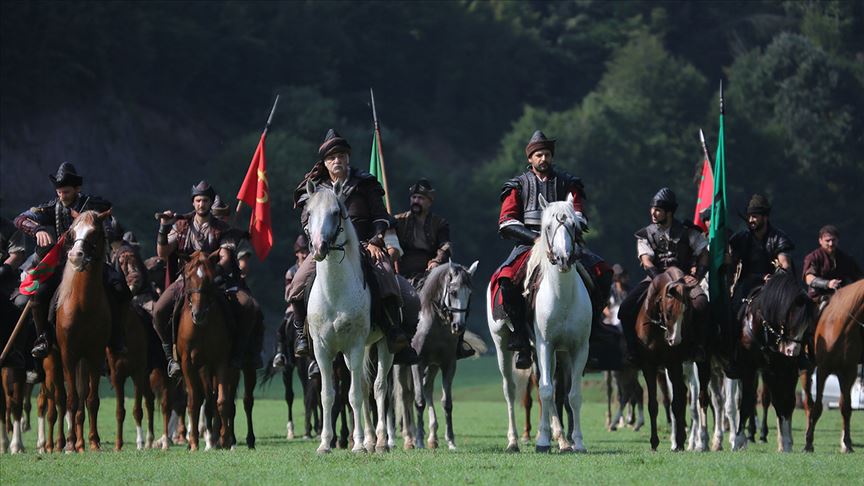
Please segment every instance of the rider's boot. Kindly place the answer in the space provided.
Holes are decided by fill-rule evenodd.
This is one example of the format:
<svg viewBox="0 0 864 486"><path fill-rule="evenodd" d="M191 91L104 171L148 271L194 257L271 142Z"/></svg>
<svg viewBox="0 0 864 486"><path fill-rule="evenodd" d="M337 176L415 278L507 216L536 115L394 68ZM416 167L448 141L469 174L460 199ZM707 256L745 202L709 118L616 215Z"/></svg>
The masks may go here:
<svg viewBox="0 0 864 486"><path fill-rule="evenodd" d="M471 345L464 341L464 334L459 336L457 347L457 359L463 359L468 358L474 356L476 352Z"/></svg>
<svg viewBox="0 0 864 486"><path fill-rule="evenodd" d="M169 378L173 378L179 375L181 371L180 365L175 361L172 350L173 346L173 343L163 343L162 347L167 363L167 372Z"/></svg>
<svg viewBox="0 0 864 486"><path fill-rule="evenodd" d="M516 285L514 285L509 279L500 281L503 300L503 309L512 324L513 328L507 348L508 350L517 352L516 365L517 369L527 369L531 367L532 361L530 340L528 336L525 320L525 303L524 298Z"/></svg>
<svg viewBox="0 0 864 486"><path fill-rule="evenodd" d="M299 358L311 355L311 348L307 333L305 326L306 316L306 307L299 303L292 303L293 311L293 315L292 326L295 334L294 349L294 356Z"/></svg>
<svg viewBox="0 0 864 486"><path fill-rule="evenodd" d="M41 359L47 356L50 347L49 336L48 313L47 306L34 302L31 305L32 316L37 333L37 337L30 354L37 359Z"/></svg>

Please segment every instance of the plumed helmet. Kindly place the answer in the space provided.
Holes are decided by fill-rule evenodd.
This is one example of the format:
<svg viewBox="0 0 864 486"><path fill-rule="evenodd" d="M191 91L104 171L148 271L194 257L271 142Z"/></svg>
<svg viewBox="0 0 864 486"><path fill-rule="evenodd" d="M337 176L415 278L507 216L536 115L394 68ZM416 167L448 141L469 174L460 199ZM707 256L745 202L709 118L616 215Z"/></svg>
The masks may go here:
<svg viewBox="0 0 864 486"><path fill-rule="evenodd" d="M432 186L428 179L420 178L416 183L409 187L410 196L417 194L427 197L430 199L434 199L436 190Z"/></svg>
<svg viewBox="0 0 864 486"><path fill-rule="evenodd" d="M293 249L294 253L301 251L308 251L309 243L308 239L305 234L301 234L296 238Z"/></svg>
<svg viewBox="0 0 864 486"><path fill-rule="evenodd" d="M669 187L663 187L654 196L651 201L651 207L655 207L663 209L667 211L674 212L678 206L675 193Z"/></svg>
<svg viewBox="0 0 864 486"><path fill-rule="evenodd" d="M222 201L220 196L216 195L214 199L211 207L211 211L213 215L219 217L223 217L227 216L231 214L231 210L228 204Z"/></svg>
<svg viewBox="0 0 864 486"><path fill-rule="evenodd" d="M323 160L325 158L330 154L342 152L346 153L350 155L351 151L351 145L332 128L327 132L323 141L319 148L319 158Z"/></svg>
<svg viewBox="0 0 864 486"><path fill-rule="evenodd" d="M65 187L75 187L83 185L83 177L78 174L76 168L70 162L63 162L59 167L56 173L48 176L56 188Z"/></svg>
<svg viewBox="0 0 864 486"><path fill-rule="evenodd" d="M747 209L747 215L755 214L769 216L771 210L771 206L767 197L763 195L759 194L754 194L751 198L748 204Z"/></svg>
<svg viewBox="0 0 864 486"><path fill-rule="evenodd" d="M550 150L551 154L554 156L556 140L548 139L542 131L536 130L526 146L525 151L527 157L529 157L535 152L539 150L546 149Z"/></svg>
<svg viewBox="0 0 864 486"><path fill-rule="evenodd" d="M196 185L191 188L191 198L193 199L197 196L205 196L210 197L211 201L215 200L216 193L214 188L206 181L202 180Z"/></svg>

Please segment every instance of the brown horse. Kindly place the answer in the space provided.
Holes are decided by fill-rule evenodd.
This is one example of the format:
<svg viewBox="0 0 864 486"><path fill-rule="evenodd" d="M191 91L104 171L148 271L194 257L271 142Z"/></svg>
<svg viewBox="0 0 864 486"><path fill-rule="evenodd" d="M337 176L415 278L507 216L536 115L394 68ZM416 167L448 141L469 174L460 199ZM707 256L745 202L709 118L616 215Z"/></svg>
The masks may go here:
<svg viewBox="0 0 864 486"><path fill-rule="evenodd" d="M117 430L115 450L121 450L123 445L123 423L126 415L124 390L126 378L131 378L134 385L134 396L133 415L136 425L136 445L139 450L152 447L154 442L154 405L155 397L151 386L148 365L148 355L153 354L150 348L155 334L151 324L151 319L145 310L137 308L139 296L148 297L141 293L147 291L146 280L146 270L140 257L134 248L124 244L112 253L112 265L123 274L130 290L136 299L121 310L126 335L127 351L124 355L116 356L108 349L108 361L111 381L114 388L117 400L116 408ZM148 415L148 429L145 437L142 425L143 416L142 401L146 407ZM163 396L163 417L166 424L170 415L166 416L166 400Z"/></svg>
<svg viewBox="0 0 864 486"><path fill-rule="evenodd" d="M235 392L240 374L228 365L231 342L230 330L234 319L226 299L221 291L213 282L214 272L212 258L218 258L218 253L209 256L197 250L183 269L183 302L177 332L177 350L188 393L188 412L191 418L189 440L190 450L198 450L200 410L203 403L205 410L205 422L209 432L206 445L208 449L215 446L215 430L218 422L219 447L230 448L234 441Z"/></svg>
<svg viewBox="0 0 864 486"><path fill-rule="evenodd" d="M805 438L806 442L804 451L813 452L813 436L816 424L822 413L822 396L826 380L829 374L837 375L841 393L839 405L843 420L843 430L841 436L841 451L845 453L853 452L850 431L851 407L851 388L856 378L857 365L864 357L864 279L837 291L822 314L818 322L813 343L815 356L816 376L816 396L814 402L811 392L810 384L813 371L807 370L805 387L807 423Z"/></svg>
<svg viewBox="0 0 864 486"><path fill-rule="evenodd" d="M814 325L816 314L815 305L807 296L800 281L790 274L778 273L769 278L760 291L746 300L739 316L742 328L738 366L741 370L741 388L742 392L739 423L733 450L746 446L745 419L755 414L757 370L765 370L763 377L777 416L778 434L778 451L789 452L792 448L792 415L796 404L795 391L798 374L798 355L803 349L803 340L806 333Z"/></svg>
<svg viewBox="0 0 864 486"><path fill-rule="evenodd" d="M644 303L641 307L636 322L636 331L638 338L638 352L648 392L648 403L651 431L650 443L653 451L659 444L657 429L658 402L656 388L659 368L664 367L672 387L672 450L683 450L686 444L685 410L687 399L687 390L683 375L682 365L692 352L698 338L693 319L693 312L690 299L691 287L684 282L684 273L677 268L671 267L653 279L648 289ZM703 375L702 368L708 367L700 367L700 383L708 383L709 377Z"/></svg>
<svg viewBox="0 0 864 486"><path fill-rule="evenodd" d="M62 280L55 296L57 302L56 315L56 333L62 361L67 393L67 405L74 420L74 427L70 430L67 451L84 452L84 440L83 436L84 412L80 402L81 396L86 394L86 406L90 416L89 442L91 450L99 450L101 446L97 428L99 401L98 387L101 367L105 360L105 351L111 331L111 312L103 280L106 240L103 222L110 214L110 210L102 213L87 211L80 214L69 229L68 238L72 246L68 252Z"/></svg>
<svg viewBox="0 0 864 486"><path fill-rule="evenodd" d="M66 445L66 438L64 428L64 419L67 413L66 400L66 393L63 380L63 372L59 349L55 345L42 361L44 376L37 399L38 427L37 452L45 452L62 451ZM54 440L54 428L57 424L57 441ZM56 424L59 417L60 423Z"/></svg>

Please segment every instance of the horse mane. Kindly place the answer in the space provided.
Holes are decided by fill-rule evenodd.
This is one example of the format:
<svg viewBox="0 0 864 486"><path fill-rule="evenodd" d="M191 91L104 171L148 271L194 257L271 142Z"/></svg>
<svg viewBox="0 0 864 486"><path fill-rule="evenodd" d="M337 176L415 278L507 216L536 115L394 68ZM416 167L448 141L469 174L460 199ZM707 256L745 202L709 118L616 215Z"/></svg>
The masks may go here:
<svg viewBox="0 0 864 486"><path fill-rule="evenodd" d="M445 275L449 273L451 269L457 273L457 277L470 286L471 284L471 275L464 266L452 262L440 265L434 268L427 277L419 294L421 303L421 309L431 309L435 302L439 295L440 296L446 280Z"/></svg>
<svg viewBox="0 0 864 486"><path fill-rule="evenodd" d="M836 292L823 312L820 321L831 322L845 322L851 318L860 320L864 311L864 279L841 288Z"/></svg>
<svg viewBox="0 0 864 486"><path fill-rule="evenodd" d="M565 201L549 202L547 206L543 211L541 222L541 229L539 237L535 242L530 256L526 266L525 288L526 292L532 279L530 277L537 269L542 268L542 262L548 260L546 251L550 243L547 238L546 231L543 231L548 225L552 219L562 215L568 219L574 220L577 218L575 209L572 204L569 204Z"/></svg>
<svg viewBox="0 0 864 486"><path fill-rule="evenodd" d="M751 306L751 310L754 315L758 315L767 322L773 325L787 322L792 323L800 322L809 318L815 317L815 306L810 298L806 294L800 281L789 273L780 273L774 275L766 282L761 291L754 299Z"/></svg>

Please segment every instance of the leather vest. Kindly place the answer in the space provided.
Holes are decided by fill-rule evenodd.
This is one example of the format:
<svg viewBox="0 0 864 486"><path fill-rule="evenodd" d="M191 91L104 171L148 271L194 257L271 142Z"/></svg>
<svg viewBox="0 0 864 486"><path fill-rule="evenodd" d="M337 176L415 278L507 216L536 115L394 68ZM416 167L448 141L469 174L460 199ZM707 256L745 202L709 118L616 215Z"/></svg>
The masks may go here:
<svg viewBox="0 0 864 486"><path fill-rule="evenodd" d="M635 237L645 239L654 252L653 264L663 271L673 266L677 267L686 273L693 266L693 252L690 244L688 232L696 230L685 226L677 220L673 220L667 236L657 224L648 225L637 232Z"/></svg>
<svg viewBox="0 0 864 486"><path fill-rule="evenodd" d="M222 243L222 236L229 228L227 224L211 215L210 222L205 229L199 232L193 230L193 225L191 220L180 220L176 222L174 228L177 233L177 255L184 264L190 255L198 250L204 251L206 253L211 253L219 249Z"/></svg>

